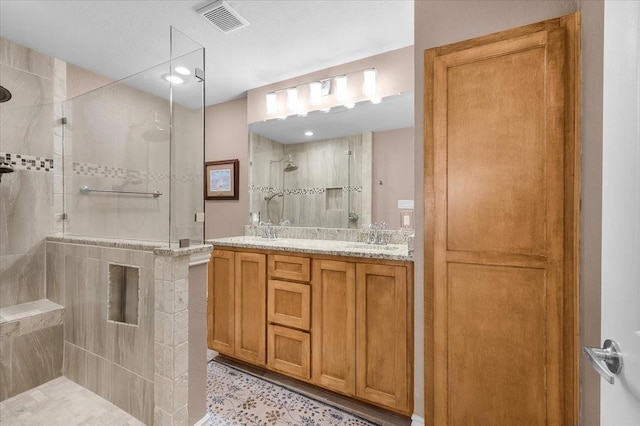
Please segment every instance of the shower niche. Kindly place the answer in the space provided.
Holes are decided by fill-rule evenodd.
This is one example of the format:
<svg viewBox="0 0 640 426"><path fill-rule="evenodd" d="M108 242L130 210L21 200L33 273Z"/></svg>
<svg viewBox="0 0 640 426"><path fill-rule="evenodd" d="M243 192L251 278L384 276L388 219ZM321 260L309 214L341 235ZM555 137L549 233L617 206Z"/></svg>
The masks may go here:
<svg viewBox="0 0 640 426"><path fill-rule="evenodd" d="M139 268L135 267L113 264L109 264L107 304L107 320L133 325L138 325L139 287L140 277Z"/></svg>

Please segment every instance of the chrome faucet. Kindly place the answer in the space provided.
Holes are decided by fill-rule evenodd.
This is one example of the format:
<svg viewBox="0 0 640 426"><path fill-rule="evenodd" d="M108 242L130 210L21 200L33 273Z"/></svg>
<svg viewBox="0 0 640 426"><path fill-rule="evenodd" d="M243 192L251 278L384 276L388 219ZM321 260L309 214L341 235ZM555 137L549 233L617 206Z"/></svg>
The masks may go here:
<svg viewBox="0 0 640 426"><path fill-rule="evenodd" d="M373 223L369 225L369 230L366 243L368 244L383 245L387 245L387 236L385 231L388 229L388 224L384 221L379 224L377 223Z"/></svg>
<svg viewBox="0 0 640 426"><path fill-rule="evenodd" d="M366 243L369 244L376 244L377 238L377 231L378 233L377 227L377 223L373 223L369 225L369 230Z"/></svg>
<svg viewBox="0 0 640 426"><path fill-rule="evenodd" d="M275 239L277 239L277 236L275 228L270 221L266 223L260 223L263 225L262 232L262 238Z"/></svg>
<svg viewBox="0 0 640 426"><path fill-rule="evenodd" d="M387 245L387 239L388 237L386 232L384 232L388 229L388 225L387 223L383 221L380 225L378 232L377 231L376 237L375 244L382 245Z"/></svg>

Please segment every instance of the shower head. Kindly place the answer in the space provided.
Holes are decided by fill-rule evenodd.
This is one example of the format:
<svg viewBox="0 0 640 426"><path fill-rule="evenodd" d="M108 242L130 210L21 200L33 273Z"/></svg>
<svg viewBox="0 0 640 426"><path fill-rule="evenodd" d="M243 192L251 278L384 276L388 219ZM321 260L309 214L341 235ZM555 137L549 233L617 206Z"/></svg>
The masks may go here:
<svg viewBox="0 0 640 426"><path fill-rule="evenodd" d="M10 173L14 172L14 169L12 165L8 163L3 162L1 163L0 164L0 181L3 174Z"/></svg>
<svg viewBox="0 0 640 426"><path fill-rule="evenodd" d="M284 172L289 172L294 171L298 169L298 166L293 163L292 158L290 153L289 155L285 156L284 156L279 160L271 160L269 164L278 163L282 161L286 158L288 158L286 162L287 163L284 169Z"/></svg>
<svg viewBox="0 0 640 426"><path fill-rule="evenodd" d="M169 131L158 118L158 115L156 111L154 121L149 125L148 129L144 131L142 135L144 139L150 142L161 142L165 141L169 139Z"/></svg>
<svg viewBox="0 0 640 426"><path fill-rule="evenodd" d="M287 160L287 164L284 170L284 172L290 172L294 171L298 169L298 166L294 164L290 159L288 162Z"/></svg>
<svg viewBox="0 0 640 426"><path fill-rule="evenodd" d="M10 91L4 87L2 86L0 86L0 103L6 102L10 100L12 97L12 95Z"/></svg>

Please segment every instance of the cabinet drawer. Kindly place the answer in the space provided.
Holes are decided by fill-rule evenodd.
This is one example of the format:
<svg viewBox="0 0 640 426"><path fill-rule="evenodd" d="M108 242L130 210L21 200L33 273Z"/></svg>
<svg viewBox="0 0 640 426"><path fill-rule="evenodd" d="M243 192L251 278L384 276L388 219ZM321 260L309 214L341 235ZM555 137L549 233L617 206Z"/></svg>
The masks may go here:
<svg viewBox="0 0 640 426"><path fill-rule="evenodd" d="M268 361L268 367L274 370L299 378L306 380L310 379L310 337L309 333L269 324L268 327L268 341L267 345Z"/></svg>
<svg viewBox="0 0 640 426"><path fill-rule="evenodd" d="M310 325L310 286L306 284L295 283L275 280L268 280L267 310L267 318L269 322L305 330L309 331Z"/></svg>
<svg viewBox="0 0 640 426"><path fill-rule="evenodd" d="M269 277L309 282L310 278L310 258L306 257L273 254L268 256L268 269Z"/></svg>

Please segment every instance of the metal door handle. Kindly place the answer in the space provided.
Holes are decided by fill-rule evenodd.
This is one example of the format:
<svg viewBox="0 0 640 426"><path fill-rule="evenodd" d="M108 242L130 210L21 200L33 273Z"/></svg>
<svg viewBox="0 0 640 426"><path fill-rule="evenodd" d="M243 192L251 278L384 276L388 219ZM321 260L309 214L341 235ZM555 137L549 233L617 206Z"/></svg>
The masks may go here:
<svg viewBox="0 0 640 426"><path fill-rule="evenodd" d="M614 375L620 373L623 367L622 354L618 345L615 341L608 339L604 341L602 349L598 348L583 347L583 352L595 370L599 373L601 377L608 381L610 384L614 384L615 380Z"/></svg>

